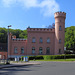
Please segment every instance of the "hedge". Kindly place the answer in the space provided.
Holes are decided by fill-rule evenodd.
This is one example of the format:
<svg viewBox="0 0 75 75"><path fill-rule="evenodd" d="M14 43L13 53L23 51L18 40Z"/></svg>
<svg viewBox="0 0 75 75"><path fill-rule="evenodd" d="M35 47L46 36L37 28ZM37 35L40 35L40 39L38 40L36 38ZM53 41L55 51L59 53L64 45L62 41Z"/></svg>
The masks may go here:
<svg viewBox="0 0 75 75"><path fill-rule="evenodd" d="M45 60L58 59L62 59L66 58L67 59L71 58L75 58L75 55L72 55L69 54L65 55L42 55L32 56L28 56L29 60ZM23 58L25 56L20 57Z"/></svg>

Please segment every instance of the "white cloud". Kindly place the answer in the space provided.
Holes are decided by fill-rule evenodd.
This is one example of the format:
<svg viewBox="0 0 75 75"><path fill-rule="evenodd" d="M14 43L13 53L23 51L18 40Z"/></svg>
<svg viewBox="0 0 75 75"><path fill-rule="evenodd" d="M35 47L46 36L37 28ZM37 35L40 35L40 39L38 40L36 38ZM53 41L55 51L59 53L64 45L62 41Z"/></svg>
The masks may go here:
<svg viewBox="0 0 75 75"><path fill-rule="evenodd" d="M40 8L41 14L42 12L44 16L53 16L55 12L60 10L59 5L56 1L57 0L40 0L42 1L38 0L2 0L3 4L7 7L11 6L11 4L18 3L22 5L23 7L28 8L32 8L30 7L36 8L36 7ZM40 2L39 3L39 1L40 1Z"/></svg>
<svg viewBox="0 0 75 75"><path fill-rule="evenodd" d="M27 8L36 7L38 6L38 1L36 0L16 0L21 3L22 3L23 6Z"/></svg>
<svg viewBox="0 0 75 75"><path fill-rule="evenodd" d="M10 7L12 3L13 4L16 3L17 0L2 0L3 5L6 7Z"/></svg>
<svg viewBox="0 0 75 75"><path fill-rule="evenodd" d="M54 15L55 12L59 10L60 10L59 6L56 2L55 0L46 0L42 1L42 3L40 5L41 9L42 8L41 12L43 12L44 16L50 16Z"/></svg>

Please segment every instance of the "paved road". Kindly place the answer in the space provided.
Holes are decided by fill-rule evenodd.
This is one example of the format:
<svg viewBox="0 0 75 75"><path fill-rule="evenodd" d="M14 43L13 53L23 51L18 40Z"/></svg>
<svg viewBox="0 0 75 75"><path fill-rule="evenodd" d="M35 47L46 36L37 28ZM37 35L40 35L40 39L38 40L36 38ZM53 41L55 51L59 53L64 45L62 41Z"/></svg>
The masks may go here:
<svg viewBox="0 0 75 75"><path fill-rule="evenodd" d="M75 62L41 62L41 64L39 65L32 65L28 66L16 67L8 68L0 69L0 75L75 75Z"/></svg>

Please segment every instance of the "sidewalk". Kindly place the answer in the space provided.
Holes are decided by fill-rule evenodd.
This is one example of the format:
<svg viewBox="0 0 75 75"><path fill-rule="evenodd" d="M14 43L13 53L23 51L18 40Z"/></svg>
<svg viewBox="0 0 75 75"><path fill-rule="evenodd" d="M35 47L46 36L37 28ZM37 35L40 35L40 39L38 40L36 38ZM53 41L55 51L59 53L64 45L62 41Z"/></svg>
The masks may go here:
<svg viewBox="0 0 75 75"><path fill-rule="evenodd" d="M33 62L35 61L31 62L24 62L12 63L12 62L9 64L4 65L0 65L0 69L4 68L17 67L23 66L36 65L40 65L40 63L38 62Z"/></svg>

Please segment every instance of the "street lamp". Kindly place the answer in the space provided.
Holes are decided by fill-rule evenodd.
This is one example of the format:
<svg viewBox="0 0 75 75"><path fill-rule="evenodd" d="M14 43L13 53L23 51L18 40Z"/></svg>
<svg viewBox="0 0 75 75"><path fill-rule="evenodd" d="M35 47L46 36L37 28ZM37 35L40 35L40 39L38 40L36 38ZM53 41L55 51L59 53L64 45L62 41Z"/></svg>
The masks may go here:
<svg viewBox="0 0 75 75"><path fill-rule="evenodd" d="M8 46L9 34L9 27L11 27L11 25L8 26L7 38L7 60L6 64L9 64L8 59Z"/></svg>

